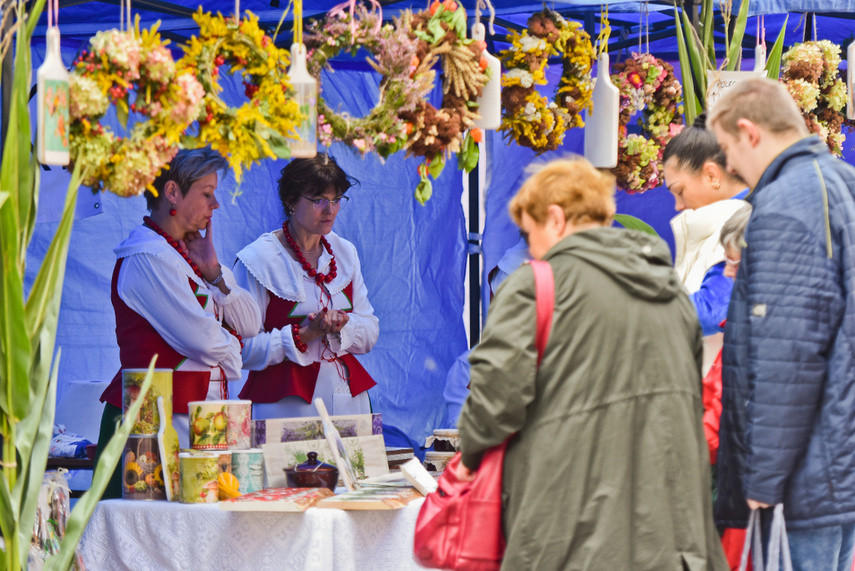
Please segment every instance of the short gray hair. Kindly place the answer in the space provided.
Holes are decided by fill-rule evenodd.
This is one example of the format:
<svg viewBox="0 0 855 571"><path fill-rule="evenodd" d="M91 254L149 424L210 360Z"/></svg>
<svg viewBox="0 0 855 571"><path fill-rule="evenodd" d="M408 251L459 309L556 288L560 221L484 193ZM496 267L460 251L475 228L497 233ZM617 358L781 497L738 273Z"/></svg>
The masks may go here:
<svg viewBox="0 0 855 571"><path fill-rule="evenodd" d="M725 249L730 248L738 250L742 250L745 244L744 240L744 236L752 211L752 207L749 203L745 203L725 222L722 228L720 236L720 242Z"/></svg>
<svg viewBox="0 0 855 571"><path fill-rule="evenodd" d="M183 196L185 197L191 185L198 180L215 172L223 171L228 168L228 161L218 152L208 147L196 149L180 149L167 168L162 169L152 185L157 192L157 197L147 189L145 193L147 207L150 211L156 208L163 196L166 183L173 180L178 186Z"/></svg>

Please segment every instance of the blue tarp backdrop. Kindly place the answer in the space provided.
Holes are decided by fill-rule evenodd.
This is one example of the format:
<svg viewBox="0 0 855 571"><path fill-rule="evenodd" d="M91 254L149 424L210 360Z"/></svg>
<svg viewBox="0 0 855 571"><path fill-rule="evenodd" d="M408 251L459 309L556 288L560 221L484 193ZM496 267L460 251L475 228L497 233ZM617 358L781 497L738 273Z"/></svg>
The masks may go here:
<svg viewBox="0 0 855 571"><path fill-rule="evenodd" d="M333 145L330 151L347 172L361 181L350 193L352 201L339 214L334 230L355 244L360 254L370 299L380 320L380 339L372 352L359 358L380 385L371 392L374 411L383 413L385 421L419 441L441 424L444 413L442 392L448 370L455 358L467 348L464 320L464 286L468 248L462 200L463 180L453 158L434 185L433 198L423 207L414 200L417 161L399 154L383 162L373 155L362 160L342 145ZM124 199L109 193L95 195L82 191L70 247L57 341L62 350L59 395L75 380L109 380L119 367L109 287L115 260L112 250L146 214L143 197ZM265 161L246 173L238 190L231 174L222 181L218 192L221 205L213 220L216 246L222 263L231 264L238 250L261 234L281 226L284 216L275 191L279 171L286 161ZM569 131L563 149L538 158L533 152L502 140L501 133L486 134L487 177L483 250L485 272L491 270L506 249L517 242L517 231L509 219L505 205L523 181L529 163L583 150L583 129ZM379 77L365 65L344 65L323 76L323 95L332 106L361 117L376 103ZM92 1L60 9L64 61L68 65L94 32L118 26L118 7ZM66 171L56 168L42 173L39 220L30 249L28 283L32 280L53 235L69 177ZM673 201L665 188L658 188L641 195L618 194L618 211L637 215L652 225L672 244L668 220L674 215ZM190 17L199 0L179 0L174 14L163 14L135 8L145 28L162 19L161 29L187 38L196 26ZM853 10L855 2L752 1L752 13L772 12L780 7L807 6L813 9ZM500 17L523 23L530 12L542 9L542 3L493 0ZM841 42L851 34L850 19L818 18L819 37ZM268 1L243 1L240 5L275 25L283 12ZM609 3L613 18L638 22L639 3ZM338 2L308 0L304 8L306 16L321 15ZM45 26L40 25L33 45L35 67L43 59ZM600 1L550 2L556 8L599 9ZM651 41L650 50L677 53L673 36ZM244 89L237 78L223 78L226 97L239 97ZM203 2L204 9L232 13L235 2ZM426 2L385 3L389 15L405 7L424 8ZM800 40L798 15L790 15L788 42ZM782 16L765 19L772 40L783 23ZM552 93L560 66L552 65L545 93ZM671 12L651 15L650 21L672 19ZM628 53L629 48L612 56L613 63ZM471 15L474 1L463 1ZM441 94L437 88L432 95L438 105ZM98 403L91 402L91 411L100 410ZM650 4L651 12L666 7ZM850 152L854 135L844 148ZM106 120L115 129L115 116ZM497 40L496 50L507 46ZM234 201L229 194L241 191Z"/></svg>

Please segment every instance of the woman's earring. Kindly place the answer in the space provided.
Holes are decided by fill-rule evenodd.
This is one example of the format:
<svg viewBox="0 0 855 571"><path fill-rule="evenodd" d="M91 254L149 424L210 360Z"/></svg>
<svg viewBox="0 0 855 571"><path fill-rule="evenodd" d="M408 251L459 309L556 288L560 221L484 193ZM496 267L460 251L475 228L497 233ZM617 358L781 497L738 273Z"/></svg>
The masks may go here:
<svg viewBox="0 0 855 571"><path fill-rule="evenodd" d="M716 180L714 180L712 184L712 185L715 190L719 190L721 185L720 181Z"/></svg>
<svg viewBox="0 0 855 571"><path fill-rule="evenodd" d="M176 217L177 212L173 204L173 209L172 207L169 211L169 215L174 217L175 215Z"/></svg>

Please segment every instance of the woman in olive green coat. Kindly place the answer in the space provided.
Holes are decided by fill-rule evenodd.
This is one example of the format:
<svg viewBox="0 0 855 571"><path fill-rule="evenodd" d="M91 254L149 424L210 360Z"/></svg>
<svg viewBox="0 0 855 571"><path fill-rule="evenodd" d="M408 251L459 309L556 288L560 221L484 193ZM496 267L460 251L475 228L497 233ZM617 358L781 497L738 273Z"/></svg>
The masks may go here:
<svg viewBox="0 0 855 571"><path fill-rule="evenodd" d="M459 419L462 460L457 476L472 477L485 450L511 438L504 462L504 526L507 543L503 570L728 570L712 518L708 456L703 433L700 366L702 338L695 310L672 269L668 248L661 239L634 231L609 227L615 211L613 179L581 159L553 161L529 178L511 203L511 214L528 238L531 256L550 262L555 278L555 305L552 329L540 370L536 370L534 281L532 269L526 265L509 277L494 298L482 339L471 355L471 392Z"/></svg>

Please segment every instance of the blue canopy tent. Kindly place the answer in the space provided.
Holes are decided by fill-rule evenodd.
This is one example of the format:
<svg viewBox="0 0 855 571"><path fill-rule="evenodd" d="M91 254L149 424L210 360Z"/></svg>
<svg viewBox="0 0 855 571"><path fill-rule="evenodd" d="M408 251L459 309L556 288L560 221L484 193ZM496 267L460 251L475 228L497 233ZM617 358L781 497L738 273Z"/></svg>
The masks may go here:
<svg viewBox="0 0 855 571"><path fill-rule="evenodd" d="M507 216L506 203L522 182L525 167L536 158L534 152L503 141L500 132L491 132L482 146L483 175L464 178L452 159L434 186L433 198L423 207L412 198L418 179L415 160L398 153L384 162L372 155L362 159L340 144L329 150L360 185L352 189L350 205L340 213L334 230L353 242L359 251L370 299L380 320L381 334L374 351L359 358L380 385L372 391L373 409L417 442L442 424L444 413L442 393L449 366L476 338L481 319L477 299L480 274L490 271L506 249L517 241L516 230ZM57 339L61 352L59 397L76 380L109 380L119 367L109 286L115 258L111 251L145 215L144 198L123 199L109 193L81 193L71 244ZM227 198L237 190L232 174L220 183L221 208L214 215L216 245L223 263L232 263L238 250L261 234L280 225L284 217L274 189L279 171L286 162L265 161L245 174L236 199ZM670 61L677 60L673 7L667 3L609 2L609 16L614 29L609 46L613 63L640 47ZM332 61L334 72L323 75L323 95L331 106L361 117L375 104L379 78L360 56ZM59 0L63 59L68 66L97 31L118 26L120 1ZM848 12L855 11L855 1L753 0L751 14L770 14L764 21L772 39L783 24L783 16L770 15L783 10L833 11L814 16L819 37L843 43L852 32ZM64 169L54 168L42 172L39 220L31 246L28 283L30 283L54 233L69 175ZM134 0L133 9L145 29L160 20L160 31L177 46L197 30L191 16L199 4L199 0ZM671 242L668 220L675 214L668 190L658 188L641 195L618 194L618 210L644 219ZM504 38L509 28L522 28L530 14L543 8L542 2L492 0L496 11L496 36L488 36L489 51L495 53L508 46ZM582 21L593 37L598 30L601 2L592 0L553 2L550 6L570 18ZM263 27L274 30L287 1L244 0L240 8L257 14ZM568 131L563 148L536 160L582 151L583 129ZM426 2L382 0L385 19L407 8L423 9ZM800 16L790 15L786 45L802 40L812 25L799 24ZM320 17L337 3L331 0L306 0L304 17ZM44 55L44 16L33 41L34 65L39 66ZM233 13L234 1L204 1L204 10ZM242 90L239 78L223 78L226 97L239 97ZM473 302L467 310L467 261L476 267L480 257L480 270L468 284ZM290 14L276 42L290 46ZM744 41L748 51L756 39L753 17ZM549 92L557 82L558 66L551 66ZM463 0L472 20L474 0ZM437 105L442 94L437 88L431 95ZM475 212L483 207L483 225ZM116 129L115 115L106 119ZM94 415L99 403L90 403Z"/></svg>

